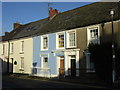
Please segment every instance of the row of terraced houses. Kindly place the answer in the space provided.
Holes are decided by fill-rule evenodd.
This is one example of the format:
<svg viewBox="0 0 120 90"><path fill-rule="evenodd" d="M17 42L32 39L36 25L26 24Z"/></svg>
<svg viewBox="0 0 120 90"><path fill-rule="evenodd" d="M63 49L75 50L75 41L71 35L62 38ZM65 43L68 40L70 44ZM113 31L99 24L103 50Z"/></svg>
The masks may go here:
<svg viewBox="0 0 120 90"><path fill-rule="evenodd" d="M2 36L2 40L0 43L0 47L1 51L0 54L0 58L2 61L2 69L3 73L7 72L12 73L20 73L44 77L74 76L79 76L82 74L95 73L94 64L90 57L90 52L88 51L88 47L89 43L100 44L104 42L108 42L112 40L112 38L111 33L112 35L111 19L110 10L113 9L115 13L114 16L113 21L115 37L115 41L120 45L120 17L118 13L119 9L118 4L118 2L96 2L91 4L87 5L71 10L64 12L60 12L56 9L50 8L49 11L49 15L48 17L38 21L32 22L25 24L15 23L13 24L14 28L11 32L5 32L5 36Z"/></svg>

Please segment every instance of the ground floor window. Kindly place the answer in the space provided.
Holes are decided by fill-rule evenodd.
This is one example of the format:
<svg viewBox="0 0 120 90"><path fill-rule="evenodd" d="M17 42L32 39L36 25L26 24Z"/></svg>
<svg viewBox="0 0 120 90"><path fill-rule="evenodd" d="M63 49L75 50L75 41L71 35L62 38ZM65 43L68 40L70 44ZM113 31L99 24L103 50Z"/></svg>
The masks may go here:
<svg viewBox="0 0 120 90"><path fill-rule="evenodd" d="M21 57L21 69L24 69L24 57Z"/></svg>
<svg viewBox="0 0 120 90"><path fill-rule="evenodd" d="M48 57L43 57L43 68L48 68Z"/></svg>
<svg viewBox="0 0 120 90"><path fill-rule="evenodd" d="M90 53L88 51L86 54L85 52L86 60L86 68L87 70L85 71L90 72L95 72L95 67L94 62L90 57Z"/></svg>

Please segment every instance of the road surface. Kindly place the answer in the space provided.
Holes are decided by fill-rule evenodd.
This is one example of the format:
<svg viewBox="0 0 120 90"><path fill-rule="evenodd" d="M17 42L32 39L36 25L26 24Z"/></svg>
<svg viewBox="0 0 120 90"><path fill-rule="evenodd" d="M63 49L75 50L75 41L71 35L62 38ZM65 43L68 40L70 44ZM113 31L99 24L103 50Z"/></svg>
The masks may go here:
<svg viewBox="0 0 120 90"><path fill-rule="evenodd" d="M95 90L102 90L103 88L96 87L92 87L90 86L84 85L73 83L63 82L57 81L53 80L55 81L40 79L42 80L38 79L34 80L35 79L25 78L16 77L5 75L3 75L2 78L2 88L3 90L7 88L7 89L10 88L31 88L35 89L42 88L77 88L86 89L90 90L88 89ZM105 89L103 90L107 90L109 89Z"/></svg>

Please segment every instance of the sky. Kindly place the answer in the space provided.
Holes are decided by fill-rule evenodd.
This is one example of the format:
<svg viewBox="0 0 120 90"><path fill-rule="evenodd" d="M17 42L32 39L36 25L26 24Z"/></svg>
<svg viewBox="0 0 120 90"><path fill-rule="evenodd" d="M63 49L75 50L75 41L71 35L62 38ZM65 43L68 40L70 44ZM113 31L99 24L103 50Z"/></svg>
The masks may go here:
<svg viewBox="0 0 120 90"><path fill-rule="evenodd" d="M4 35L4 32L11 32L9 31L13 30L13 23L18 22L22 24L25 24L35 21L48 17L48 2L2 2L2 35ZM89 4L94 2L49 2L53 4L49 5L54 8L55 9L56 9L60 12L62 12L70 10L84 5Z"/></svg>

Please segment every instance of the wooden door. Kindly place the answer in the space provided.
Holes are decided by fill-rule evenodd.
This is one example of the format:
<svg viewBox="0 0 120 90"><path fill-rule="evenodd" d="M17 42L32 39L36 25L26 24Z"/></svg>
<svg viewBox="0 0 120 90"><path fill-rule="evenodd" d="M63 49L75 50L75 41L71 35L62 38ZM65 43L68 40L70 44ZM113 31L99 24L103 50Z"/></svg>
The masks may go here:
<svg viewBox="0 0 120 90"><path fill-rule="evenodd" d="M60 76L64 76L64 59L62 59L64 58L60 59L60 67L59 72Z"/></svg>

